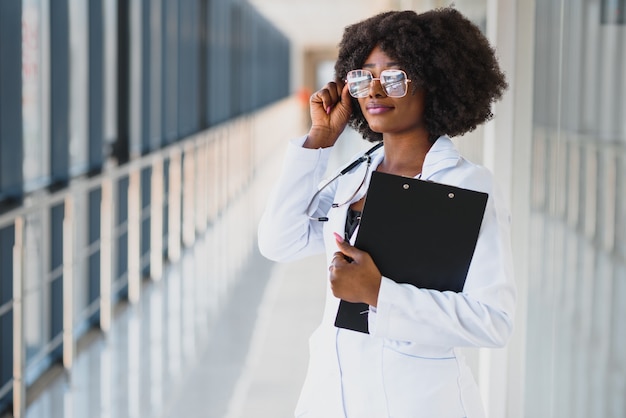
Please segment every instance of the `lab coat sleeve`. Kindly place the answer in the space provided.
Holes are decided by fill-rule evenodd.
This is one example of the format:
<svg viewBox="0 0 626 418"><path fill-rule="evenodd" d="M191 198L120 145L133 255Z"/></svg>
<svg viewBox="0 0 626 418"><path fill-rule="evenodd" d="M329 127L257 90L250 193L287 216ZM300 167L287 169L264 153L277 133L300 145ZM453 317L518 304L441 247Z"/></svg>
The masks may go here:
<svg viewBox="0 0 626 418"><path fill-rule="evenodd" d="M306 149L301 146L307 137L302 137L291 141L288 146L281 173L269 196L267 204L261 218L258 229L258 243L261 254L272 260L281 262L296 260L307 256L324 252L323 231L323 222L315 220L310 220L306 213L307 207L318 189L318 185L326 171L328 160L332 147L317 149ZM313 205L316 209L314 216L318 217L325 216L331 206L334 187L329 187L315 199Z"/></svg>
<svg viewBox="0 0 626 418"><path fill-rule="evenodd" d="M372 336L433 346L450 347L472 346L477 347L500 347L505 345L512 331L516 292L513 278L510 242L509 214L500 195L489 197L485 214L463 292L459 293L448 291L443 292L419 288L406 284L399 284L388 278L383 277L379 293L377 309L370 309L369 328Z"/></svg>

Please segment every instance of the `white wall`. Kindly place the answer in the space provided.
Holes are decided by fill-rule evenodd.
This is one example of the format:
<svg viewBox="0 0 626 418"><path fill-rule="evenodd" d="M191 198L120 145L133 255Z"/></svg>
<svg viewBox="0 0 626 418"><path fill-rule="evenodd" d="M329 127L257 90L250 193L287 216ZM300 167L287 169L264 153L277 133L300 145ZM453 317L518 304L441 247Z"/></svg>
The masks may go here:
<svg viewBox="0 0 626 418"><path fill-rule="evenodd" d="M496 49L500 63L507 77L509 89L501 101L494 108L495 118L484 127L483 163L493 171L509 202L512 216L512 241L515 273L518 290L517 307L514 333L506 349L500 350L482 350L480 358L480 372L479 381L489 417L494 418L506 417L515 418L524 416L524 398L525 340L528 272L527 266L529 210L530 170L530 156L532 133L532 116L534 21L534 0L487 0L487 35Z"/></svg>

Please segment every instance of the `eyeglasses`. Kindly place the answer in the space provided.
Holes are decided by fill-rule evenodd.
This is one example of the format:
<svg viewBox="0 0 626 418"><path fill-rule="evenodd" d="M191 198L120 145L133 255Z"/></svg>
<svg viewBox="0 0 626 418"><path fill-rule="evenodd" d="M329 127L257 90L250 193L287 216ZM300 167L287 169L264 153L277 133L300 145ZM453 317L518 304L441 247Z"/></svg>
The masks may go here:
<svg viewBox="0 0 626 418"><path fill-rule="evenodd" d="M395 69L388 69L381 72L379 78L374 78L372 73L369 70L359 69L348 72L346 79L350 95L355 98L363 98L368 96L372 82L378 80L387 96L394 98L400 98L406 96L408 89L408 83L411 81L403 70Z"/></svg>

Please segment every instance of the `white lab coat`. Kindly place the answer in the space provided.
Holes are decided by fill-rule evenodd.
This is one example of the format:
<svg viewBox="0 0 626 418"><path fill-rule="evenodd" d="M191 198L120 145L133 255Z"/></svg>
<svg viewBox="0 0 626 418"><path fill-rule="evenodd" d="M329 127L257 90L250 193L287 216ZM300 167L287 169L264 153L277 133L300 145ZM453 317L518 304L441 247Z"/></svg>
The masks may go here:
<svg viewBox="0 0 626 418"><path fill-rule="evenodd" d="M509 236L509 214L488 170L462 158L448 137L438 138L426 157L420 178L489 193L489 197L477 244L462 293L440 292L397 283L383 276L376 308L371 307L368 317L370 335L333 327L339 301L328 288L322 323L310 338L310 359L307 375L296 410L296 417L333 418L337 417L360 418L482 418L484 413L477 387L458 347L501 347L505 345L512 330L515 301L515 293ZM316 216L328 216L329 222L311 221L304 212L325 173L331 148L311 150L300 147L306 138L300 138L291 142L288 148L281 176L273 190L259 226L259 248L265 257L278 261L289 261L326 251L328 265L337 248L332 232L343 234L348 205L331 209L332 202L344 202L358 188L366 168L364 164L343 176L319 195ZM372 171L382 161L385 152L382 147L373 154ZM361 199L365 191L364 187L354 201ZM427 241L429 237L415 237Z"/></svg>

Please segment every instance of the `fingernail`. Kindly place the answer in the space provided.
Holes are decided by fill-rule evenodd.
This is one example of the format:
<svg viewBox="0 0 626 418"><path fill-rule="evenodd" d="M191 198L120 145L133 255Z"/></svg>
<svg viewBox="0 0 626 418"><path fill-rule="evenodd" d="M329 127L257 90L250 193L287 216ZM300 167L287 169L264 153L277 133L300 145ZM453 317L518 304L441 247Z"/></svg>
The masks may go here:
<svg viewBox="0 0 626 418"><path fill-rule="evenodd" d="M326 109L326 113L329 114L330 114L331 110L331 106L328 106Z"/></svg>
<svg viewBox="0 0 626 418"><path fill-rule="evenodd" d="M343 242L344 240L344 238L340 235L335 232L333 233L337 242Z"/></svg>

